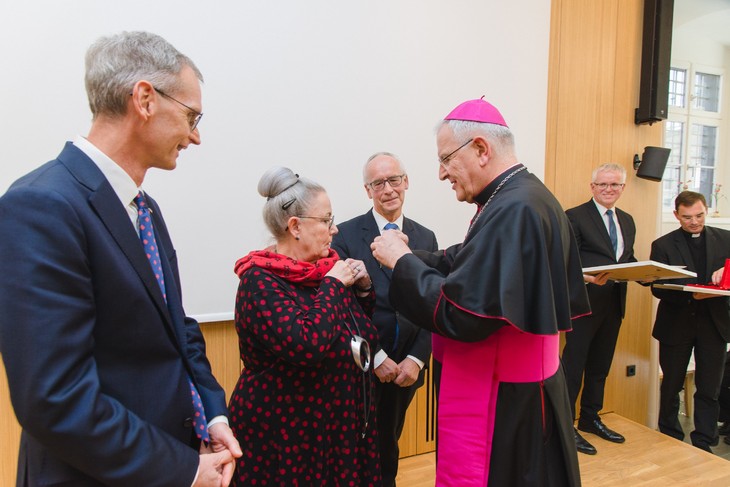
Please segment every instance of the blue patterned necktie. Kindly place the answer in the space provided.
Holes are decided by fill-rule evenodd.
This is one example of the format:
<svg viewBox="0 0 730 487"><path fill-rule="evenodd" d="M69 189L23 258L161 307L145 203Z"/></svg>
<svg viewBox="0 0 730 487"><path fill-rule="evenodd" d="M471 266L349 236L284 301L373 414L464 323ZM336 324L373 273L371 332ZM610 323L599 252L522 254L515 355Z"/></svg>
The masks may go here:
<svg viewBox="0 0 730 487"><path fill-rule="evenodd" d="M606 215L608 216L609 228L609 236L613 249L615 255L616 255L618 246L617 230L616 225L613 218L613 210L606 210Z"/></svg>
<svg viewBox="0 0 730 487"><path fill-rule="evenodd" d="M158 249L155 237L149 208L141 190L133 200L138 209L139 232L140 238L143 245L145 253L149 261L166 302L167 302L165 282ZM208 443L210 440L207 428L207 422L201 398L191 378L188 376L194 410L193 426L197 437L202 441Z"/></svg>
<svg viewBox="0 0 730 487"><path fill-rule="evenodd" d="M395 336L394 339L393 347L392 351L394 352L396 350L398 342L399 334L399 326L396 318ZM397 224L389 222L382 228L385 230L398 230L399 228Z"/></svg>

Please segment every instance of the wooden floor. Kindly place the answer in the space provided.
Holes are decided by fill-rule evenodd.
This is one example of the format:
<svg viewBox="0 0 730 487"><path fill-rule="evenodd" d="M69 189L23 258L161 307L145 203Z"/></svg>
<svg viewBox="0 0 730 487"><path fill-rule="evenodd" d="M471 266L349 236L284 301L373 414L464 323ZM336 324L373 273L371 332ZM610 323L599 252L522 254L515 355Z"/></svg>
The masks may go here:
<svg viewBox="0 0 730 487"><path fill-rule="evenodd" d="M396 483L397 487L433 487L435 479L435 453L432 452L400 459L398 469L398 474L396 478Z"/></svg>
<svg viewBox="0 0 730 487"><path fill-rule="evenodd" d="M601 416L603 420L609 427L626 436L626 443L615 444L586 433L584 437L597 448L599 453L593 456L579 454L582 483L584 487L662 487L687 486L730 487L730 461L703 451L612 413ZM398 487L433 487L435 475L435 454L431 453L407 458L401 460L397 480Z"/></svg>

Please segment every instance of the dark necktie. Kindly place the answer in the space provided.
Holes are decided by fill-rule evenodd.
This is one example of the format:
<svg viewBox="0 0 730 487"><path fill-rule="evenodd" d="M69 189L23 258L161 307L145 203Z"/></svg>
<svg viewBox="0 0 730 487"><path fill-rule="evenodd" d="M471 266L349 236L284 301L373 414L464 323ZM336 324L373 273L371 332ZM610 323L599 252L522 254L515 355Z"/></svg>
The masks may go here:
<svg viewBox="0 0 730 487"><path fill-rule="evenodd" d="M614 252L614 256L616 255L618 246L617 228L613 218L613 210L610 209L605 212L608 217L609 225L609 236Z"/></svg>
<svg viewBox="0 0 730 487"><path fill-rule="evenodd" d="M139 229L140 238L146 254L152 268L166 302L166 290L164 280L164 276L151 218L150 211L142 192L139 192L134 201L138 209ZM193 426L197 437L206 443L210 441L209 435L207 429L207 422L201 398L191 378L188 376L194 410Z"/></svg>
<svg viewBox="0 0 730 487"><path fill-rule="evenodd" d="M393 347L392 351L394 352L396 350L398 342L399 332L399 327L398 322L396 317L395 335L394 338ZM397 224L389 222L384 226L384 230L398 230L399 228Z"/></svg>

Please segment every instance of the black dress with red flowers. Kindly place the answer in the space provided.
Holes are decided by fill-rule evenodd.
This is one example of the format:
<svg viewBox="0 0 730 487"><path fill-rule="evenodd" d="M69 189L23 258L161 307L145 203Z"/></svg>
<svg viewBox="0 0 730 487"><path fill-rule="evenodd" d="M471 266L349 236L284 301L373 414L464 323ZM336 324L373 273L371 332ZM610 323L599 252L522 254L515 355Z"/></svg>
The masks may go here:
<svg viewBox="0 0 730 487"><path fill-rule="evenodd" d="M372 398L374 377L372 369L365 373L355 364L351 348L352 333L359 334L376 347L377 331L363 311L363 306L371 315L374 307L374 293L360 300L336 278L324 277L318 287L292 282L261 267L254 267L242 272L236 303L235 322L244 369L230 400L231 425L244 453L238 461L232 485L249 486L271 485L280 486L381 486L374 411Z"/></svg>

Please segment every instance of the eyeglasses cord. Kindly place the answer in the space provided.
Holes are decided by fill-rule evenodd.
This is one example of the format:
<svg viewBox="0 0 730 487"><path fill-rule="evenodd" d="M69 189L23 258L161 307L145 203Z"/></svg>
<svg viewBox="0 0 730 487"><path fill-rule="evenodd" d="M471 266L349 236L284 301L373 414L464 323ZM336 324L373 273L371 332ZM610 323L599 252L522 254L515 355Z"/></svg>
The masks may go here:
<svg viewBox="0 0 730 487"><path fill-rule="evenodd" d="M361 436L364 439L366 435L369 422L370 411L370 407L372 400L372 388L370 382L370 376L364 369L362 373L363 377L362 383L363 389L363 426ZM351 308L347 308L352 318L355 327L359 337L360 335L360 330ZM346 327L352 336L354 336L354 334L348 323L344 321Z"/></svg>

